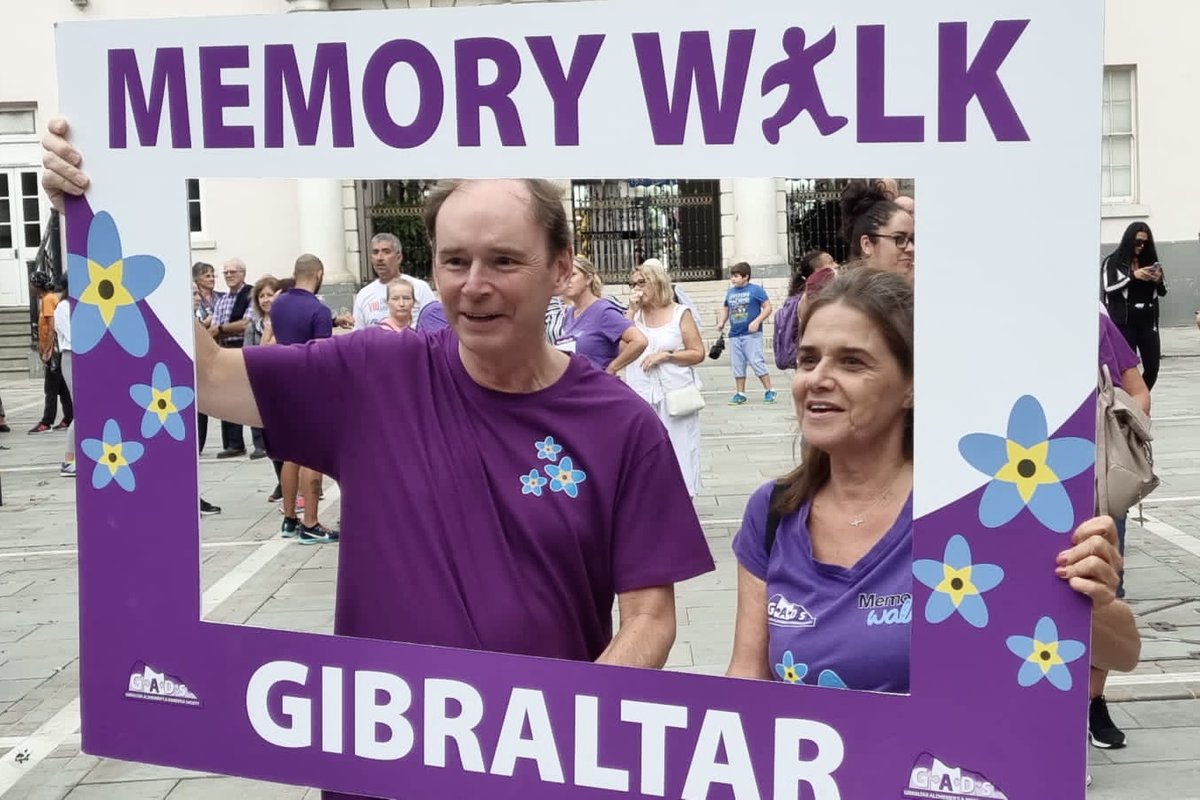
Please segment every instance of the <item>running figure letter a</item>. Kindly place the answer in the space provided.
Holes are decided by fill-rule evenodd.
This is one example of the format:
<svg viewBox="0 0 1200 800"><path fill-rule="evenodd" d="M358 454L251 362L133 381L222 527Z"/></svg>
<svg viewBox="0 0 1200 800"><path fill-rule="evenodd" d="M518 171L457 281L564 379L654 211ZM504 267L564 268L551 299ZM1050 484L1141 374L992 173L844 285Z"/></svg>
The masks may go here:
<svg viewBox="0 0 1200 800"><path fill-rule="evenodd" d="M805 110L809 111L821 136L829 136L848 124L848 118L841 116L831 116L826 109L815 74L816 65L832 53L836 44L836 29L832 29L819 42L806 48L806 35L802 28L792 27L783 32L785 58L769 67L764 74L762 82L762 96L781 86L787 85L787 94L778 111L762 123L763 135L770 144L779 144L781 129L791 123Z"/></svg>

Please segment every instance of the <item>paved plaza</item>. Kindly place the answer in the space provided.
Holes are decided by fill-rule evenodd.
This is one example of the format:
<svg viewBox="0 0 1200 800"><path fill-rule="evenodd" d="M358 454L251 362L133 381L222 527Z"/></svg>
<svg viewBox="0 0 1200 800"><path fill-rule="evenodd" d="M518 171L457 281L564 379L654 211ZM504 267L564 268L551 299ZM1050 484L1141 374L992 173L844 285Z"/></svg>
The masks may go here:
<svg viewBox="0 0 1200 800"><path fill-rule="evenodd" d="M155 798L317 798L317 791L91 757L81 753L78 731L77 573L73 481L58 476L64 434L26 435L41 409L41 381L18 380L0 385L13 433L0 435L0 468L3 496L0 518L0 791L2 798L151 800ZM1130 520L1127 583L1144 639L1142 663L1133 674L1114 676L1109 693L1113 717L1130 736L1127 749L1103 752L1091 748L1092 800L1200 799L1200 479L1200 334L1194 328L1165 331L1166 362L1154 397L1158 463L1164 484L1145 506L1144 521ZM225 509L222 515L202 519L204 611L207 620L326 633L332 629L337 546L304 547L278 538L279 509L265 500L275 482L269 461L213 459L219 428L210 428L210 454L201 459L200 478L203 497ZM700 368L710 406L703 412L704 492L695 501L717 562L716 571L678 586L678 637L668 669L720 674L728 662L736 599L736 566L729 547L750 491L793 465L795 417L785 390L776 406L765 405L753 379L750 405L733 409L725 404L732 387L727 360ZM321 517L328 525L338 522L337 489L330 484ZM996 737L1019 736L1021 731L996 731ZM777 388L785 389L786 378L776 374Z"/></svg>

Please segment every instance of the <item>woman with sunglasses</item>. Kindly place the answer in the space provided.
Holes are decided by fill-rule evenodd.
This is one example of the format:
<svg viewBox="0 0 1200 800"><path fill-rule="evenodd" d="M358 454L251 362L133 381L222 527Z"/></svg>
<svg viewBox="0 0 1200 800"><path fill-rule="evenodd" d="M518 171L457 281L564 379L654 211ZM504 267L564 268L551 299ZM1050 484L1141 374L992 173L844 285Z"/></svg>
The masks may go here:
<svg viewBox="0 0 1200 800"><path fill-rule="evenodd" d="M864 181L853 181L843 191L841 202L844 235L849 243L852 259L859 264L881 270L903 274L911 280L914 268L915 254L914 220L910 213L901 208L885 191Z"/></svg>
<svg viewBox="0 0 1200 800"><path fill-rule="evenodd" d="M593 263L586 257L576 255L564 295L568 305L564 315L562 337L556 344L562 347L569 343L569 348L588 359L599 368L615 375L639 357L647 346L647 339L614 303L602 299L603 283Z"/></svg>
<svg viewBox="0 0 1200 800"><path fill-rule="evenodd" d="M699 412L672 416L668 407L667 394L691 386L700 386L694 367L704 361L705 353L701 336L688 307L675 302L669 274L659 263L645 262L631 283L630 308L632 320L648 344L639 358L630 364L626 372L626 383L653 408L665 427L684 478L689 496L695 497L700 487L701 469L701 432Z"/></svg>
<svg viewBox="0 0 1200 800"><path fill-rule="evenodd" d="M1131 348L1139 355L1142 361L1142 376L1148 388L1153 389L1158 376L1161 357L1161 343L1159 331L1159 298L1167 294L1162 266L1159 262L1151 230L1145 222L1134 222L1128 226L1117 249L1104 260L1102 268L1103 300L1110 316Z"/></svg>

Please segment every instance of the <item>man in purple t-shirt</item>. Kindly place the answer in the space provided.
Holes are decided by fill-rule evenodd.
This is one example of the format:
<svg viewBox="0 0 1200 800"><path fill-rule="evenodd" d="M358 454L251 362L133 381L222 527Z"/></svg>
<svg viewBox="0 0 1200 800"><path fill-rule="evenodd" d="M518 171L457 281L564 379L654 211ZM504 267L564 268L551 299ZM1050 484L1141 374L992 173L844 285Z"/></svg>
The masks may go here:
<svg viewBox="0 0 1200 800"><path fill-rule="evenodd" d="M373 329L297 347L252 348L244 353L198 347L198 402L207 411L260 425L272 451L332 476L342 484L344 540L341 544L335 632L346 635L637 666L661 667L676 632L673 583L712 570L713 562L666 433L650 409L622 383L580 358L559 352L545 340L545 312L551 297L562 292L572 266L569 229L558 187L546 181L467 181L441 184L431 195L425 221L434 247L436 276L450 329L401 337ZM299 373L314 385L337 388L340 413L329 415L326 395L294 390L289 379ZM621 622L614 636L610 619L615 597Z"/></svg>
<svg viewBox="0 0 1200 800"><path fill-rule="evenodd" d="M300 344L332 337L332 316L330 311L316 296L323 281L323 264L317 257L305 254L297 258L294 268L294 287L276 298L270 310L272 328L278 343L283 345ZM285 460L280 475L284 519L281 526L281 536L295 538L302 544L330 543L340 540L338 531L327 528L319 522L318 511L322 473L309 468L305 459ZM312 393L302 387L297 390L295 374L281 377L279 382L290 391ZM298 490L304 499L303 520L297 517L296 498ZM285 442L275 441L272 449L276 452L286 452ZM306 375L305 385L325 386L319 382L312 384ZM325 414L314 414L309 420L323 419ZM302 432L294 435L303 438L307 435Z"/></svg>

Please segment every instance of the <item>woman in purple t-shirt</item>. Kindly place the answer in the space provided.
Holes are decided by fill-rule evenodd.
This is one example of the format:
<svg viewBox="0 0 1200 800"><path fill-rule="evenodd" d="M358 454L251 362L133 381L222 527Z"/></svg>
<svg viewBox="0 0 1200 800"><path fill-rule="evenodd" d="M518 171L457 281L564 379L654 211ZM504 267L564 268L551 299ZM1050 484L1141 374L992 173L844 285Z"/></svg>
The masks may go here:
<svg viewBox="0 0 1200 800"><path fill-rule="evenodd" d="M647 346L647 339L615 304L602 299L603 284L597 270L590 260L582 256L574 256L572 273L563 296L569 305L565 312L562 333L555 346L584 356L601 369L615 375L639 357Z"/></svg>
<svg viewBox="0 0 1200 800"><path fill-rule="evenodd" d="M729 675L859 690L905 692L909 684L910 623L912 612L913 292L908 280L897 274L862 268L845 271L816 295L802 317L793 394L803 437L801 464L781 480L760 487L750 499L733 546L739 562L737 623ZM1112 523L1105 519L1081 525L1058 575L1101 607L1112 601L1116 584L1116 538ZM779 517L774 539L767 534L769 515ZM1124 621L1135 637L1137 632L1129 615Z"/></svg>

